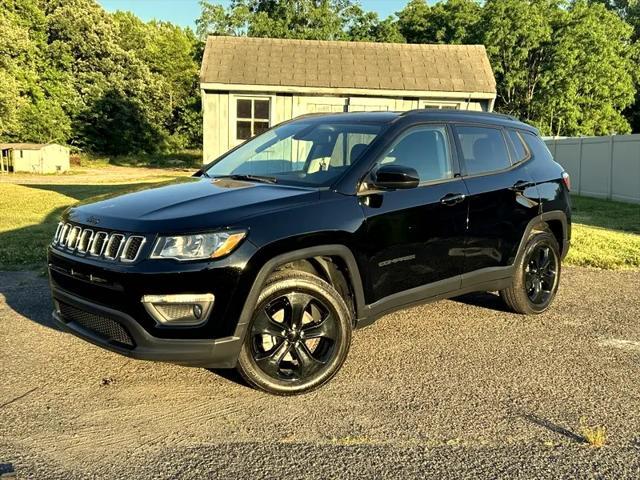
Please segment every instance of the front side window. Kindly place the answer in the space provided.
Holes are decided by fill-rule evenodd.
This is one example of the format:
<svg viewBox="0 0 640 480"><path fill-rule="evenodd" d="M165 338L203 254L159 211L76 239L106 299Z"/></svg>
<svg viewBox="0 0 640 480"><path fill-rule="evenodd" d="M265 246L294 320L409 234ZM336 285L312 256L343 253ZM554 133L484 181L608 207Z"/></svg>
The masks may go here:
<svg viewBox="0 0 640 480"><path fill-rule="evenodd" d="M239 98L236 101L236 136L238 140L245 140L264 132L269 129L270 123L270 99L262 99Z"/></svg>
<svg viewBox="0 0 640 480"><path fill-rule="evenodd" d="M456 126L456 131L461 148L467 174L472 175L486 173L501 170L511 166L508 152L504 137L501 130L497 128L472 126Z"/></svg>
<svg viewBox="0 0 640 480"><path fill-rule="evenodd" d="M282 124L260 135L218 160L205 173L211 177L240 175L265 176L271 177L279 183L299 185L320 186L328 185L347 169L356 159L360 157L369 144L377 138L382 126L377 124L326 123L318 120L301 121Z"/></svg>
<svg viewBox="0 0 640 480"><path fill-rule="evenodd" d="M445 126L420 126L409 130L400 136L383 156L379 164L394 164L415 169L421 182L427 182L451 178L453 173L447 130Z"/></svg>

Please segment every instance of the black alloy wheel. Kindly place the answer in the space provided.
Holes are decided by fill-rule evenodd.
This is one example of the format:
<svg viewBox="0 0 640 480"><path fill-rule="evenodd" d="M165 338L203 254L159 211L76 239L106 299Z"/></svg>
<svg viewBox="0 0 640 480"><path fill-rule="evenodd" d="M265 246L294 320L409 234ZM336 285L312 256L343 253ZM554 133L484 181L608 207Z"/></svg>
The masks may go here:
<svg viewBox="0 0 640 480"><path fill-rule="evenodd" d="M559 261L554 251L549 245L543 244L539 244L530 252L525 269L525 287L529 300L536 305L545 305L553 294L556 284Z"/></svg>
<svg viewBox="0 0 640 480"><path fill-rule="evenodd" d="M527 240L523 254L514 267L513 282L511 286L500 291L500 295L508 307L516 313L525 314L538 314L544 312L552 303L559 286L561 270L560 251L558 242L553 234L548 231L535 231Z"/></svg>
<svg viewBox="0 0 640 480"><path fill-rule="evenodd" d="M324 367L335 352L338 333L338 326L334 316L326 305L319 299L306 293L290 292L274 299L257 311L251 328L253 360L269 376L283 380L299 380L311 377L319 372Z"/></svg>
<svg viewBox="0 0 640 480"><path fill-rule="evenodd" d="M329 381L338 371L346 358L349 349L351 336L351 316L344 300L334 288L322 279L305 272L285 270L274 275L267 283L258 300L238 362L238 371L252 385L274 394L287 395L307 392Z"/></svg>

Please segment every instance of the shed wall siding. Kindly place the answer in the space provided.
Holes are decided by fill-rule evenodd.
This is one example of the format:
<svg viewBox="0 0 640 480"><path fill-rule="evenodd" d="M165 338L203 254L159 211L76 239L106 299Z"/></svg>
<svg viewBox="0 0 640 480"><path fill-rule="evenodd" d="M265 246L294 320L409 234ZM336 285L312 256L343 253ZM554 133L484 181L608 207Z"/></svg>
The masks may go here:
<svg viewBox="0 0 640 480"><path fill-rule="evenodd" d="M11 150L10 155L11 164L14 172L24 172L42 174L58 173L68 171L70 167L69 154L69 149L60 145L52 144L39 149Z"/></svg>
<svg viewBox="0 0 640 480"><path fill-rule="evenodd" d="M208 163L242 142L237 140L235 102L237 98L247 97L256 98L269 98L271 102L270 123L273 126L304 114L313 113L326 113L356 111L404 111L420 108L456 107L464 110L487 111L491 108L490 100L486 99L463 100L459 98L440 97L436 92L433 96L416 98L367 97L289 94L285 95L261 91L255 92L250 91L234 92L203 91L203 162Z"/></svg>

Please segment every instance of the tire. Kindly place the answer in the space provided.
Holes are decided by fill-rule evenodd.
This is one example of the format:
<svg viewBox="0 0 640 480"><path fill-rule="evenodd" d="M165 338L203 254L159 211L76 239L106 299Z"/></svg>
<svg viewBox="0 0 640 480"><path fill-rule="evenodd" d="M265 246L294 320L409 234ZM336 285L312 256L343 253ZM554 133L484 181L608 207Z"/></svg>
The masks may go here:
<svg viewBox="0 0 640 480"><path fill-rule="evenodd" d="M237 369L242 377L252 386L277 395L292 395L306 393L327 383L339 370L346 359L350 346L352 331L351 315L345 302L338 292L327 282L309 273L285 269L269 278L259 297L239 356Z"/></svg>
<svg viewBox="0 0 640 480"><path fill-rule="evenodd" d="M505 289L500 291L500 296L509 308L516 313L528 315L533 314L540 314L548 309L556 295L560 280L561 266L559 245L555 237L549 232L534 232L529 238L525 246L524 253L517 264L512 285ZM548 262L545 261L545 250L548 254Z"/></svg>

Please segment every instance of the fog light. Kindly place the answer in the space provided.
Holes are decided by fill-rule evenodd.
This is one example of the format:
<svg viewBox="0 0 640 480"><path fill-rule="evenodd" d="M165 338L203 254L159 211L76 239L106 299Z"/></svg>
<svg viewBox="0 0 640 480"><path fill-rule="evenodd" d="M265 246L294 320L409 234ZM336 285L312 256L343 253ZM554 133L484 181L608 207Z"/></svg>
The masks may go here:
<svg viewBox="0 0 640 480"><path fill-rule="evenodd" d="M179 294L175 295L146 295L142 298L142 302L146 310L158 324L166 326L196 326L205 322L213 306L215 296L212 294Z"/></svg>

